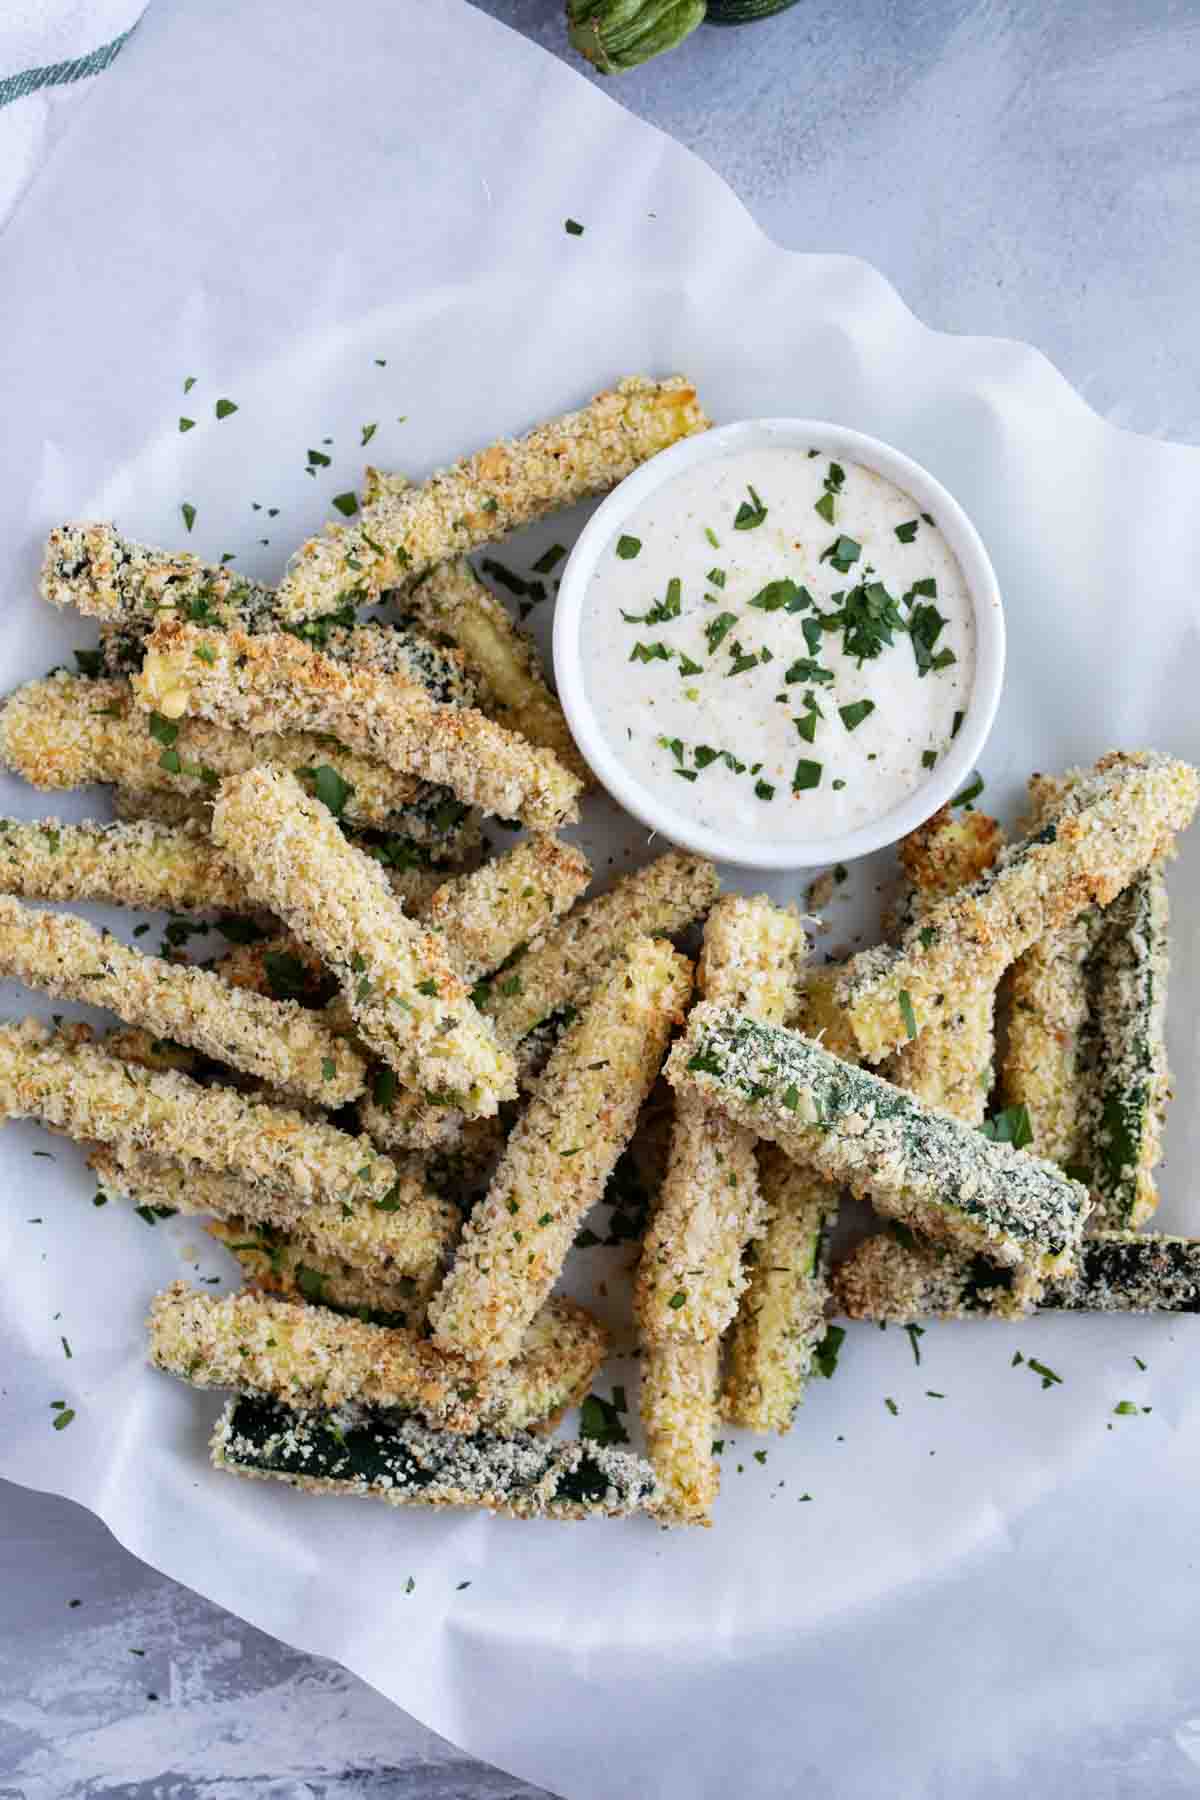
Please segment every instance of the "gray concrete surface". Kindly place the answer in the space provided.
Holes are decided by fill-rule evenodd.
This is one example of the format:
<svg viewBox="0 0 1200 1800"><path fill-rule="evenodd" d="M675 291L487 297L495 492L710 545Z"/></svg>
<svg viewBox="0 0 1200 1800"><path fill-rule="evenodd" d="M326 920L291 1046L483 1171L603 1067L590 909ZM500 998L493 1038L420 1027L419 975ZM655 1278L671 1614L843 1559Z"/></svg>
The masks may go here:
<svg viewBox="0 0 1200 1800"><path fill-rule="evenodd" d="M1107 418L1147 432L1200 442L1200 350L1195 326L1200 162L1200 4L1195 0L804 0L780 19L735 32L704 29L679 51L609 86L616 98L699 153L727 179L768 233L792 248L856 252L884 271L921 318L945 330L1000 333L1037 343ZM410 1796L416 1800L499 1800L536 1791L464 1757L336 1667L279 1645L129 1558L96 1520L68 1502L0 1486L0 1799L211 1800L245 1794L275 1800ZM482 0L483 8L555 53L567 54L558 0Z"/></svg>

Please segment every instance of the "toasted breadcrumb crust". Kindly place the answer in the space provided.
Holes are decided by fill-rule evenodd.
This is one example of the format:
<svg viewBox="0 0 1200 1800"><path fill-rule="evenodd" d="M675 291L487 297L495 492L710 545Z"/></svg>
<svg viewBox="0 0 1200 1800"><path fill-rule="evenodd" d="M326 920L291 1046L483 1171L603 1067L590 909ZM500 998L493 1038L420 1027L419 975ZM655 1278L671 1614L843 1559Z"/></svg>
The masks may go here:
<svg viewBox="0 0 1200 1800"><path fill-rule="evenodd" d="M472 1211L448 1279L429 1309L435 1343L483 1362L507 1362L516 1352L521 1336L556 1281L584 1214L600 1196L619 1154L633 1133L638 1112L660 1068L672 1025L681 1017L690 994L692 966L664 941L638 937L626 946L576 1022L559 1043L523 1115L517 1121L485 1199Z"/></svg>
<svg viewBox="0 0 1200 1800"><path fill-rule="evenodd" d="M508 1439L484 1435L468 1437L433 1431L413 1420L347 1407L329 1415L295 1413L272 1402L243 1397L229 1403L218 1422L210 1444L214 1468L251 1478L280 1480L305 1492L378 1499L394 1505L477 1508L516 1518L560 1520L627 1516L644 1510L657 1494L653 1471L643 1459L604 1445L550 1442L525 1433Z"/></svg>
<svg viewBox="0 0 1200 1800"><path fill-rule="evenodd" d="M591 878L591 866L581 851L550 836L533 836L474 872L445 881L435 892L424 911L424 922L444 934L453 963L465 981L471 984L496 970L515 950L550 927L584 892Z"/></svg>
<svg viewBox="0 0 1200 1800"><path fill-rule="evenodd" d="M609 892L578 905L559 925L531 943L505 978L492 984L484 1004L502 1042L513 1046L555 1012L578 1003L632 937L675 934L706 914L720 891L717 873L711 862L674 850L620 880Z"/></svg>
<svg viewBox="0 0 1200 1800"><path fill-rule="evenodd" d="M245 886L228 859L215 849L207 835L194 828L169 828L150 823L65 822L50 818L35 822L0 820L0 892L51 901L102 901L130 907L190 912L205 910L246 911L249 905Z"/></svg>
<svg viewBox="0 0 1200 1800"><path fill-rule="evenodd" d="M1054 1168L933 1110L880 1078L840 1061L795 1031L763 1025L745 1015L705 1002L690 1015L686 1037L673 1050L666 1073L678 1093L697 1093L732 1118L777 1143L788 1154L914 1228L979 1252L1001 1265L1030 1261L1035 1273L1046 1277L1072 1264L1090 1206L1087 1191Z"/></svg>
<svg viewBox="0 0 1200 1800"><path fill-rule="evenodd" d="M578 411L539 426L520 440L496 443L416 486L368 473L370 497L353 525L331 524L324 536L308 540L295 555L277 598L282 617L295 621L329 612L348 601L363 605L378 600L383 591L413 580L439 563L499 539L538 518L610 489L648 458L682 438L709 426L692 385L681 376L658 382L631 376Z"/></svg>
<svg viewBox="0 0 1200 1800"><path fill-rule="evenodd" d="M749 1278L742 1259L747 1244L765 1230L765 1212L758 1179L754 1134L705 1108L702 1099L677 1098L669 1164L646 1235L635 1284L634 1303L642 1343L683 1338L702 1342L721 1335L733 1318ZM806 938L796 909L777 908L764 896L727 895L719 899L708 916L697 974L701 994L769 1021L782 1022L794 1009Z"/></svg>
<svg viewBox="0 0 1200 1800"><path fill-rule="evenodd" d="M485 586L465 558L456 558L439 565L404 595L402 605L430 633L451 638L480 684L480 705L489 715L538 746L552 750L568 768L589 786L594 778L574 742L562 710L547 683L539 655L530 635L513 623L503 603Z"/></svg>
<svg viewBox="0 0 1200 1800"><path fill-rule="evenodd" d="M307 1118L295 1110L266 1105L229 1087L203 1087L180 1072L154 1071L122 1061L95 1044L74 1042L70 1034L49 1032L35 1020L0 1026L0 1114L36 1119L75 1138L100 1142L239 1176L248 1187L259 1183L290 1195L301 1204L330 1201L358 1209L401 1207L406 1199L406 1178L391 1160L374 1153L373 1147L325 1122ZM243 1202L234 1211L243 1216L250 1210Z"/></svg>
<svg viewBox="0 0 1200 1800"><path fill-rule="evenodd" d="M338 982L364 1042L412 1088L448 1094L468 1115L494 1114L501 1099L515 1096L515 1070L511 1055L499 1046L492 1025L475 1010L465 986L448 961L442 940L407 919L378 864L347 842L327 808L309 798L291 774L264 766L225 782L213 811L213 839L238 866L256 894L319 954Z"/></svg>
<svg viewBox="0 0 1200 1800"><path fill-rule="evenodd" d="M216 633L168 619L149 638L144 666L132 684L141 705L173 720L189 714L255 734L295 731L329 733L363 757L374 757L396 771L451 788L461 801L535 829L550 830L578 816L579 782L550 751L538 748L474 710L437 704L417 685L369 669L340 665L286 634L252 637L240 632Z"/></svg>
<svg viewBox="0 0 1200 1800"><path fill-rule="evenodd" d="M117 784L121 788L210 801L219 779L267 761L294 770L330 765L351 788L342 813L348 823L398 829L412 836L422 835L419 814L412 811L424 791L418 778L389 769L376 758L357 755L319 733L262 733L255 735L199 720L180 720L171 745L152 735L150 719L136 704L128 680L87 680L61 672L16 689L0 711L0 760L39 789L68 789L96 782Z"/></svg>
<svg viewBox="0 0 1200 1800"><path fill-rule="evenodd" d="M111 789L111 802L116 821L127 823L146 822L174 829L193 829L207 839L212 803L205 798L174 793L168 790L134 788L116 786Z"/></svg>
<svg viewBox="0 0 1200 1800"><path fill-rule="evenodd" d="M1026 1316L1034 1299L1040 1309L1109 1312L1200 1312L1200 1239L1137 1232L1104 1232L1084 1239L1075 1271L1052 1280L1040 1294L1022 1291L1020 1280L978 1259L973 1263L939 1253L938 1248L915 1240L904 1245L885 1233L861 1243L834 1271L834 1298L839 1311L852 1318L908 1323L923 1317L1019 1319Z"/></svg>
<svg viewBox="0 0 1200 1800"><path fill-rule="evenodd" d="M607 1333L585 1310L567 1301L550 1301L531 1325L513 1362L484 1381L472 1365L440 1351L411 1330L364 1321L325 1307L247 1291L223 1297L201 1293L180 1280L154 1298L148 1320L150 1360L159 1368L201 1387L228 1387L273 1398L296 1410L334 1408L349 1402L416 1413L428 1423L452 1431L490 1430L507 1435L546 1423L586 1390L608 1347Z"/></svg>
<svg viewBox="0 0 1200 1800"><path fill-rule="evenodd" d="M206 1229L239 1262L247 1285L285 1299L315 1302L334 1311L348 1313L374 1323L402 1326L419 1333L425 1324L426 1308L410 1278L388 1279L357 1269L339 1258L320 1253L268 1226L252 1224L245 1219L208 1219Z"/></svg>
<svg viewBox="0 0 1200 1800"><path fill-rule="evenodd" d="M1196 770L1159 752L1111 753L1075 782L1057 814L1038 833L1004 850L994 867L970 887L934 905L922 923L911 926L898 949L875 949L855 956L841 969L835 993L863 1056L878 1062L937 1016L947 993L963 995L996 985L1005 968L1047 931L1065 924L1093 905L1107 905L1137 874L1169 851L1173 836L1191 821L1199 794Z"/></svg>
<svg viewBox="0 0 1200 1800"><path fill-rule="evenodd" d="M649 1455L660 1489L653 1510L663 1523L709 1526L720 1483L720 1470L713 1454L713 1422L716 1417L720 1371L720 1339L701 1342L686 1341L652 1343L644 1349L641 1362L640 1412Z"/></svg>
<svg viewBox="0 0 1200 1800"><path fill-rule="evenodd" d="M936 1017L885 1064L885 1077L931 1105L942 1107L967 1123L978 1125L983 1121L993 1080L995 989L979 983L966 991L947 990ZM922 923L932 906L980 878L992 867L1003 846L1003 835L996 821L979 811L956 816L947 806L901 842L898 855L912 885L908 926Z"/></svg>
<svg viewBox="0 0 1200 1800"><path fill-rule="evenodd" d="M830 964L819 967L809 967L802 976L796 1011L791 1023L806 1035L843 1060L857 1065L863 1058L847 1014L839 997L840 965Z"/></svg>
<svg viewBox="0 0 1200 1800"><path fill-rule="evenodd" d="M408 1284L414 1304L422 1305L440 1280L462 1223L459 1208L430 1190L416 1170L402 1170L387 1210L364 1202L301 1200L293 1191L187 1163L175 1162L123 1143L98 1147L88 1159L102 1193L114 1200L126 1198L136 1206L165 1208L188 1215L238 1221L254 1230L269 1227L285 1232L300 1253L359 1271L365 1280Z"/></svg>
<svg viewBox="0 0 1200 1800"><path fill-rule="evenodd" d="M1091 999L1088 1038L1094 1069L1085 1107L1083 1163L1090 1166L1096 1221L1102 1230L1122 1230L1142 1225L1157 1209L1158 1195L1153 1173L1161 1157L1163 1127L1171 1089L1165 1041L1165 1025L1169 960L1169 908L1165 880L1160 866L1146 871L1105 909L1086 973Z"/></svg>
<svg viewBox="0 0 1200 1800"><path fill-rule="evenodd" d="M167 961L127 947L76 916L36 911L8 895L0 894L0 974L53 995L111 1009L121 1019L182 1043L277 1086L332 1108L346 1103L362 1094L367 1065L349 1044L292 1001L280 1002L227 984L214 972Z"/></svg>
<svg viewBox="0 0 1200 1800"><path fill-rule="evenodd" d="M759 1146L759 1183L768 1220L764 1237L751 1246L749 1277L729 1339L721 1413L731 1424L760 1433L789 1431L826 1327L829 1236L837 1215L838 1190L819 1175L789 1160L775 1145Z"/></svg>

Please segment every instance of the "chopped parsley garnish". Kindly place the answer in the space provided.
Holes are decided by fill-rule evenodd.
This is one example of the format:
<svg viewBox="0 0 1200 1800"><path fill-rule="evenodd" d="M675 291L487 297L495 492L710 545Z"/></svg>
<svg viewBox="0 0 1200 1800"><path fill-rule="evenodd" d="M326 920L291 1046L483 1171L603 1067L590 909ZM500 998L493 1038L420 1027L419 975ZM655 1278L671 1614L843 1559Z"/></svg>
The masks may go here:
<svg viewBox="0 0 1200 1800"><path fill-rule="evenodd" d="M832 1378L837 1366L840 1352L846 1333L844 1328L832 1324L827 1330L814 1352L814 1363L820 1374L827 1379Z"/></svg>
<svg viewBox="0 0 1200 1800"><path fill-rule="evenodd" d="M661 747L671 750L676 762L682 764L685 760L685 750L682 740L676 737L669 739L664 736L660 736L657 741Z"/></svg>
<svg viewBox="0 0 1200 1800"><path fill-rule="evenodd" d="M965 715L962 710L956 710L954 716L950 735L952 740L957 736L963 722Z"/></svg>
<svg viewBox="0 0 1200 1800"><path fill-rule="evenodd" d="M852 732L877 709L874 702L868 699L838 707L839 714L847 731Z"/></svg>
<svg viewBox="0 0 1200 1800"><path fill-rule="evenodd" d="M621 617L628 623L642 622L652 624L671 620L681 615L681 580L674 576L668 582L666 598L657 602L642 616L628 613L621 609Z"/></svg>
<svg viewBox="0 0 1200 1800"><path fill-rule="evenodd" d="M324 805L336 817L340 817L350 796L354 790L352 784L347 783L331 765L320 765L298 770L299 774L311 780L314 797Z"/></svg>
<svg viewBox="0 0 1200 1800"><path fill-rule="evenodd" d="M799 658L790 665L783 677L786 684L802 682L824 685L832 684L834 678L833 673L811 658Z"/></svg>
<svg viewBox="0 0 1200 1800"><path fill-rule="evenodd" d="M767 612L774 612L782 609L790 613L796 613L815 605L812 596L806 588L797 584L788 577L769 582L748 602L751 606Z"/></svg>
<svg viewBox="0 0 1200 1800"><path fill-rule="evenodd" d="M358 503L357 496L352 490L333 497L332 506L345 517L352 517L358 510Z"/></svg>
<svg viewBox="0 0 1200 1800"><path fill-rule="evenodd" d="M74 1409L69 1407L62 1401L51 1402L51 1408L55 1411L56 1415L52 1421L53 1428L57 1431L67 1428L76 1416Z"/></svg>
<svg viewBox="0 0 1200 1800"><path fill-rule="evenodd" d="M1022 1103L1004 1109L983 1122L979 1128L983 1135L993 1141L1012 1144L1018 1150L1032 1143L1033 1136L1030 1118L1026 1104Z"/></svg>
<svg viewBox="0 0 1200 1800"><path fill-rule="evenodd" d="M188 501L181 504L181 513L188 533L192 531L197 514L195 506Z"/></svg>
<svg viewBox="0 0 1200 1800"><path fill-rule="evenodd" d="M922 603L913 607L908 623L908 627L919 676L923 677L933 668L946 665L936 662L934 654L934 646L947 620L938 610L935 605Z"/></svg>
<svg viewBox="0 0 1200 1800"><path fill-rule="evenodd" d="M328 454L320 450L309 448L306 453L307 459L307 472L313 474L317 467L330 467L331 460Z"/></svg>
<svg viewBox="0 0 1200 1800"><path fill-rule="evenodd" d="M617 540L616 555L623 560L631 560L637 557L642 547L642 541L634 536L623 534Z"/></svg>
<svg viewBox="0 0 1200 1800"><path fill-rule="evenodd" d="M390 1068L380 1068L375 1074L372 1091L372 1096L375 1104L384 1109L390 1109L395 1099L398 1089L398 1079L395 1071Z"/></svg>
<svg viewBox="0 0 1200 1800"><path fill-rule="evenodd" d="M919 1366L921 1362L921 1355L919 1343L920 1337L924 1335L925 1328L915 1323L905 1325L904 1330L908 1336L916 1365Z"/></svg>
<svg viewBox="0 0 1200 1800"><path fill-rule="evenodd" d="M823 763L807 759L801 759L797 762L791 785L793 793L814 789L819 785L823 771Z"/></svg>
<svg viewBox="0 0 1200 1800"><path fill-rule="evenodd" d="M828 523L832 525L835 521L835 495L826 490L814 504L814 510Z"/></svg>
<svg viewBox="0 0 1200 1800"><path fill-rule="evenodd" d="M183 393L188 393L195 384L197 379L193 376L190 376L185 379L183 386Z"/></svg>
<svg viewBox="0 0 1200 1800"><path fill-rule="evenodd" d="M1031 1357L1028 1361L1028 1368L1041 1377L1043 1389L1047 1389L1054 1385L1063 1383L1063 1378L1054 1371L1038 1360Z"/></svg>
<svg viewBox="0 0 1200 1800"><path fill-rule="evenodd" d="M227 398L219 398L215 404L215 414L217 419L221 420L230 416L238 410L238 405Z"/></svg>
<svg viewBox="0 0 1200 1800"><path fill-rule="evenodd" d="M927 577L915 581L902 597L906 604L911 603L914 598L921 597L933 599L937 597L937 586L935 578Z"/></svg>
<svg viewBox="0 0 1200 1800"><path fill-rule="evenodd" d="M901 1014L909 1040L913 1039L918 1035L916 1020L911 998L907 990L901 990L898 997Z"/></svg>
<svg viewBox="0 0 1200 1800"><path fill-rule="evenodd" d="M1139 1405L1129 1400L1122 1400L1113 1409L1115 1416L1126 1416L1137 1415L1140 1411Z"/></svg>
<svg viewBox="0 0 1200 1800"><path fill-rule="evenodd" d="M659 640L647 645L638 641L634 646L628 660L648 663L658 660L667 661L671 660L673 652Z"/></svg>
<svg viewBox="0 0 1200 1800"><path fill-rule="evenodd" d="M706 538L712 547L716 548L720 548L720 542L714 531L710 528L706 526L705 531Z"/></svg>
<svg viewBox="0 0 1200 1800"><path fill-rule="evenodd" d="M582 1403L580 1414L580 1439L604 1445L629 1443L629 1438L616 1405L593 1393L588 1395Z"/></svg>
<svg viewBox="0 0 1200 1800"><path fill-rule="evenodd" d="M730 647L730 653L733 659L731 666L726 672L726 677L735 676L757 667L759 663L759 654L754 652L746 652L739 640L734 640Z"/></svg>
<svg viewBox="0 0 1200 1800"><path fill-rule="evenodd" d="M846 573L859 558L862 547L860 543L845 535L841 535L820 554L820 562L829 561L833 567L842 573Z"/></svg>
<svg viewBox="0 0 1200 1800"><path fill-rule="evenodd" d="M178 423L178 428L181 434L193 429L195 425L195 421L180 415Z"/></svg>
<svg viewBox="0 0 1200 1800"><path fill-rule="evenodd" d="M560 544L553 544L532 565L534 571L539 574L550 574L566 554L566 547Z"/></svg>
<svg viewBox="0 0 1200 1800"><path fill-rule="evenodd" d="M678 673L684 677L703 672L703 665L693 661L685 652L680 652L680 657Z"/></svg>
<svg viewBox="0 0 1200 1800"><path fill-rule="evenodd" d="M732 627L737 623L736 614L723 611L705 626L704 631L710 652L714 652Z"/></svg>
<svg viewBox="0 0 1200 1800"><path fill-rule="evenodd" d="M893 632L905 630L905 622L893 597L880 581L859 584L844 593L839 611L822 616L823 629L843 631L843 653L858 659L859 663L878 657L884 647L894 643Z"/></svg>
<svg viewBox="0 0 1200 1800"><path fill-rule="evenodd" d="M914 540L919 526L919 520L913 519L894 528L896 537L901 543L908 544Z"/></svg>
<svg viewBox="0 0 1200 1800"><path fill-rule="evenodd" d="M360 448L368 445L376 433L378 428L378 423L374 422L361 426Z"/></svg>
<svg viewBox="0 0 1200 1800"><path fill-rule="evenodd" d="M706 579L714 586L721 590L725 587L727 578L725 569L715 566L706 573Z"/></svg>
<svg viewBox="0 0 1200 1800"><path fill-rule="evenodd" d="M306 991L308 978L305 966L295 955L280 950L265 953L264 968L269 988L273 997L279 1000L302 998Z"/></svg>
<svg viewBox="0 0 1200 1800"><path fill-rule="evenodd" d="M166 747L174 746L179 730L178 722L169 720L157 712L151 712L149 719L149 729L151 736Z"/></svg>
<svg viewBox="0 0 1200 1800"><path fill-rule="evenodd" d="M899 1415L899 1407L895 1400L890 1396L885 1398L885 1406L894 1417Z"/></svg>
<svg viewBox="0 0 1200 1800"><path fill-rule="evenodd" d="M984 782L982 777L977 771L970 784L951 800L951 806L961 805L968 806L984 791Z"/></svg>
<svg viewBox="0 0 1200 1800"><path fill-rule="evenodd" d="M931 769L936 765L938 757L936 750L928 749L922 753L921 763L923 768L927 769Z"/></svg>
<svg viewBox="0 0 1200 1800"><path fill-rule="evenodd" d="M438 993L437 981L431 977L416 983L416 991L428 997L435 997Z"/></svg>
<svg viewBox="0 0 1200 1800"><path fill-rule="evenodd" d="M755 796L761 800L766 801L772 800L775 794L775 787L760 778L756 781L754 789Z"/></svg>
<svg viewBox="0 0 1200 1800"><path fill-rule="evenodd" d="M749 501L740 504L734 520L734 529L743 531L757 528L764 523L768 515L768 509L752 485L748 485Z"/></svg>
<svg viewBox="0 0 1200 1800"><path fill-rule="evenodd" d="M333 1080L336 1075L336 1062L331 1058L324 1058L322 1061L322 1076L323 1080L328 1081Z"/></svg>
<svg viewBox="0 0 1200 1800"><path fill-rule="evenodd" d="M568 235L576 236L580 236L584 234L585 227L579 222L572 218L567 218L564 222L564 229Z"/></svg>

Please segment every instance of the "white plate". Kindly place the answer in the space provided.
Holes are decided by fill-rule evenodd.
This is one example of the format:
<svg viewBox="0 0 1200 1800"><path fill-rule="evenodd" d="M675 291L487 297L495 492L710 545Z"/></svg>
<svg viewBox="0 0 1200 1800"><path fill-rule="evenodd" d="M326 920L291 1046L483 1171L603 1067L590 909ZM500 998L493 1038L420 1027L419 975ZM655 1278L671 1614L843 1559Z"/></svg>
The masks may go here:
<svg viewBox="0 0 1200 1800"><path fill-rule="evenodd" d="M198 507L193 546L266 574L358 476L360 425L379 421L369 454L412 473L552 413L625 371L686 369L717 419L785 413L837 418L908 450L959 495L989 545L1006 603L1011 656L1004 700L986 757L987 802L1011 816L1026 773L1143 740L1195 758L1199 454L1110 430L1031 349L927 332L872 270L850 260L781 253L703 167L528 45L451 0L409 8L224 3L152 13L6 231L0 318L0 532L8 608L0 671L6 685L41 671L83 634L31 598L40 539L59 516L108 513L149 541L181 542L180 502ZM551 1528L333 1504L210 1474L203 1455L214 1403L143 1368L146 1301L203 1242L196 1223L148 1227L112 1206L96 1212L76 1154L23 1125L2 1134L4 1474L83 1500L140 1556L282 1637L337 1657L454 1740L571 1796L1000 1792L1036 1763L1036 1792L1144 1718L1186 1718L1195 1611L1191 1521L1198 1466L1191 1382L1194 1320L1061 1320L928 1332L918 1368L903 1333L853 1330L835 1381L818 1384L789 1440L726 1448L724 1493L713 1532L664 1535L644 1524ZM1169 1131L1163 1224L1200 1227L1188 1176L1195 1163L1198 837L1170 873L1177 920L1171 1042L1179 1095ZM584 832L602 869L648 847L599 804ZM864 928L877 899L864 881L859 908L835 904L830 946ZM1065 1385L1044 1393L1013 1348L1061 1370ZM567 527L557 522L506 555L522 565ZM12 782L2 804L30 817L38 803ZM1121 1398L1150 1401L1151 1416L1112 1419ZM49 1427L55 1398L77 1409L68 1431ZM334 457L315 479L303 473L309 447ZM240 411L218 425L211 409L224 394Z"/></svg>

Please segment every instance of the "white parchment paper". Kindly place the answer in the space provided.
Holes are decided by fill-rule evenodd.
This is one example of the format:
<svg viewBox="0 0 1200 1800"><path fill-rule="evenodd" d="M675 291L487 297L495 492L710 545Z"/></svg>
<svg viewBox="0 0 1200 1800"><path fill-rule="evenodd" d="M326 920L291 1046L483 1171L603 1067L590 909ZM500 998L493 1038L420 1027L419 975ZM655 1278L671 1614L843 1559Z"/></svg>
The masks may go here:
<svg viewBox="0 0 1200 1800"><path fill-rule="evenodd" d="M398 5L200 0L155 8L0 239L2 685L41 673L89 635L33 598L41 540L59 518L99 515L152 542L185 542L180 503L197 508L190 546L267 577L361 472L361 426L376 422L372 459L414 473L573 404L624 371L690 372L717 420L762 414L822 415L883 436L924 461L968 507L990 548L1009 610L1010 676L986 762L987 802L1011 817L1027 772L1144 741L1195 758L1200 453L1118 433L1096 418L1043 359L1023 346L929 333L870 268L838 256L791 256L768 243L715 175L549 58L457 0ZM1195 1791L1197 1771L1194 1530L1200 1441L1191 1370L1200 1340L1195 1320L1062 1320L929 1330L918 1367L904 1333L853 1329L834 1381L817 1383L788 1441L728 1438L717 1529L666 1535L643 1523L554 1528L317 1501L210 1473L204 1445L216 1404L144 1368L142 1321L151 1293L181 1272L230 1273L194 1220L149 1227L113 1205L98 1211L77 1153L24 1125L0 1134L4 1475L82 1500L138 1555L283 1638L338 1658L460 1744L578 1800L740 1794L927 1795L1044 1792L1065 1779L1114 1796L1131 1766L1161 1772L1157 1793ZM1198 839L1170 874L1176 926L1170 1045L1177 1078L1161 1224L1200 1230L1195 1195ZM582 833L602 869L646 847L600 804ZM848 940L876 906L872 871L859 871L857 902L838 903L828 944ZM27 818L52 810L11 780L0 805ZM1063 1374L1050 1392L1011 1357L1017 1347ZM557 524L512 552L517 564L563 533ZM75 1407L70 1429L51 1429L53 1399ZM1114 1419L1126 1397L1154 1410ZM3 1011L35 1010L6 990ZM307 476L310 448L332 459ZM218 396L240 409L217 423Z"/></svg>

